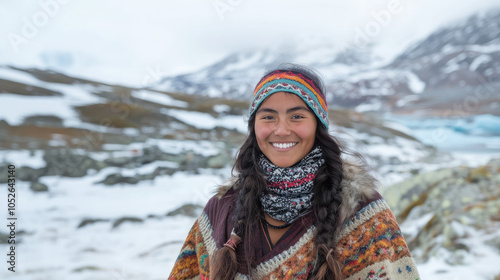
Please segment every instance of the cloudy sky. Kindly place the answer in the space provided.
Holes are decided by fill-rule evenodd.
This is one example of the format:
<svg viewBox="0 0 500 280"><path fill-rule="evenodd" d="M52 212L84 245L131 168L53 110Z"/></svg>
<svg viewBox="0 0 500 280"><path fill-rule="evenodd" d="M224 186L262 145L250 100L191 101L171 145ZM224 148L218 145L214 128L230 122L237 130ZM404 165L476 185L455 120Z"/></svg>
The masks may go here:
<svg viewBox="0 0 500 280"><path fill-rule="evenodd" d="M145 76L153 76L152 81L162 75L172 75L196 70L213 63L234 52L276 47L286 48L299 42L326 42L343 45L367 39L377 43L377 49L380 55L389 57L404 49L409 44L423 38L438 27L456 21L473 13L500 7L498 0L445 0L441 1L425 0L351 0L347 1L243 0L198 0L182 1L148 0L141 1L121 0L88 0L84 1L66 0L50 0L28 1L0 0L0 7L0 65L32 66L47 69L53 69L74 75L108 82L141 85Z"/></svg>

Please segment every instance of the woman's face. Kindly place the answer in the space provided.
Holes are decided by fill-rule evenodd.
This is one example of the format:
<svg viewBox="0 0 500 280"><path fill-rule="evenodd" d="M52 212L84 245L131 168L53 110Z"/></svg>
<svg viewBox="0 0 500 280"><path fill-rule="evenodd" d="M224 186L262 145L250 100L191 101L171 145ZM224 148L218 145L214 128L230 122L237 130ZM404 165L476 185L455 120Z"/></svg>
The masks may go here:
<svg viewBox="0 0 500 280"><path fill-rule="evenodd" d="M312 149L314 144L317 125L315 116L301 98L292 93L278 92L265 99L256 113L255 120L255 132L259 148L266 157L274 164L280 167L288 167L293 165L306 156Z"/></svg>

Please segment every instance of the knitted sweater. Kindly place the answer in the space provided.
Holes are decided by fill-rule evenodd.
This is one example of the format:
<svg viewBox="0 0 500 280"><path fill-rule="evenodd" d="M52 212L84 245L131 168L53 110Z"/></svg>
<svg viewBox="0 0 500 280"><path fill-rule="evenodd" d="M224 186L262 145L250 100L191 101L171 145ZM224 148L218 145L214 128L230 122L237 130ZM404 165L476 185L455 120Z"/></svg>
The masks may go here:
<svg viewBox="0 0 500 280"><path fill-rule="evenodd" d="M374 180L365 170L353 164L345 162L341 194L343 199L340 209L339 223L340 227L337 236L336 258L344 265L343 273L346 280L383 279L404 279L415 280L420 278L413 260L394 216L386 202L375 189ZM219 188L219 193L210 199L201 215L195 222L188 235L170 275L170 280L191 279L210 279L210 259L216 250L222 247L229 237L233 226L231 217L234 210L237 192L231 184ZM314 216L312 213L295 222L271 249L265 241L265 229L260 225L256 225L254 240L255 248L251 279L307 279L316 264L316 256ZM244 257L243 245L239 245L236 251L239 267L236 279L249 279L249 274Z"/></svg>

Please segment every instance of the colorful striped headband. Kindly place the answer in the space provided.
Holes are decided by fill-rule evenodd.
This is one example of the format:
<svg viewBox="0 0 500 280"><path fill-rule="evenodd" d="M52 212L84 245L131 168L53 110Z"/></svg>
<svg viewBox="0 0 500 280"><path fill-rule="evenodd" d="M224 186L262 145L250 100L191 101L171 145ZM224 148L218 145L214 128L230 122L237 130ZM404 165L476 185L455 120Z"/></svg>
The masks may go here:
<svg viewBox="0 0 500 280"><path fill-rule="evenodd" d="M262 78L256 86L251 104L249 110L249 116L251 116L254 112L265 99L274 93L279 92L288 92L293 93L300 97L311 109L328 130L329 123L328 118L328 112L327 103L324 95L312 80L303 74L288 70L275 70Z"/></svg>

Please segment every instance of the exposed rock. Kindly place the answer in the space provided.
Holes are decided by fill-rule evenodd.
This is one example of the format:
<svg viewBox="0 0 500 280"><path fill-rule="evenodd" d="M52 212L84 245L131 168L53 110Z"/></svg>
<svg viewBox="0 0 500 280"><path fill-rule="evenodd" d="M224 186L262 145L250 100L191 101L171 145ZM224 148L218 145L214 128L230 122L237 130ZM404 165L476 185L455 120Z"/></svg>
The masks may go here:
<svg viewBox="0 0 500 280"><path fill-rule="evenodd" d="M88 170L91 169L99 170L105 167L104 163L97 161L87 155L79 154L76 151L67 149L56 149L46 151L43 158L46 163L45 171L44 175L57 175L71 177L82 177L86 175Z"/></svg>
<svg viewBox="0 0 500 280"><path fill-rule="evenodd" d="M58 127L64 127L62 119L56 116L48 115L36 115L34 116L29 116L25 118L24 117L23 124L21 125L29 126L29 125L33 126L37 126Z"/></svg>
<svg viewBox="0 0 500 280"><path fill-rule="evenodd" d="M112 166L121 167L132 168L136 167L136 165L133 157L112 157L105 159L104 162L107 166Z"/></svg>
<svg viewBox="0 0 500 280"><path fill-rule="evenodd" d="M31 167L26 166L22 166L17 170L16 174L16 178L23 181L34 182L38 181L39 178L44 175L45 171L45 169L43 168L35 169Z"/></svg>
<svg viewBox="0 0 500 280"><path fill-rule="evenodd" d="M179 166L179 170L184 171L192 171L197 172L198 168L203 168L207 166L207 163L208 159L198 154L196 154L192 152L189 152L185 154L184 159L180 162Z"/></svg>
<svg viewBox="0 0 500 280"><path fill-rule="evenodd" d="M0 184L4 184L8 182L8 176L7 172L0 172ZM0 170L8 170L8 165L6 164L1 164L0 166Z"/></svg>
<svg viewBox="0 0 500 280"><path fill-rule="evenodd" d="M127 184L137 184L139 181L140 180L135 177L130 177L122 176L121 174L117 173L113 174L108 175L104 180L96 183L99 183L110 186L111 185L120 184L118 183Z"/></svg>
<svg viewBox="0 0 500 280"><path fill-rule="evenodd" d="M462 265L464 264L464 260L467 254L467 253L465 250L459 249L455 251L454 251L452 255L448 258L445 259L445 262L451 265Z"/></svg>
<svg viewBox="0 0 500 280"><path fill-rule="evenodd" d="M202 206L193 204L186 204L172 211L167 213L166 216L173 216L182 215L192 217L197 217L200 215L201 211L203 208Z"/></svg>
<svg viewBox="0 0 500 280"><path fill-rule="evenodd" d="M116 220L115 221L112 226L112 228L115 228L121 225L122 223L127 222L142 223L143 221L144 220L139 218L133 217L123 217Z"/></svg>
<svg viewBox="0 0 500 280"><path fill-rule="evenodd" d="M81 228L94 223L101 222L107 222L110 220L106 219L102 219L86 218L87 219L83 219L77 227L77 228Z"/></svg>
<svg viewBox="0 0 500 280"><path fill-rule="evenodd" d="M38 182L32 182L30 189L35 192L47 192L48 190L48 186L42 183Z"/></svg>
<svg viewBox="0 0 500 280"><path fill-rule="evenodd" d="M461 241L470 237L470 231L498 232L498 236L486 243L497 248L500 235L500 159L490 161L487 165L476 168L462 167L449 168L418 175L410 179L392 186L384 190L383 195L396 216L400 224L408 226L418 226L419 233L406 237L411 250L418 248L415 258L425 261L432 256L438 254L439 248L444 247L453 254L446 261L450 264L461 264L464 259L465 253L472 249L464 245Z"/></svg>
<svg viewBox="0 0 500 280"><path fill-rule="evenodd" d="M217 169L222 168L228 164L231 160L232 159L230 154L224 151L222 152L209 158L207 162L207 167Z"/></svg>
<svg viewBox="0 0 500 280"><path fill-rule="evenodd" d="M9 234L8 234L1 232L0 233L0 244L8 244L8 242Z"/></svg>
<svg viewBox="0 0 500 280"><path fill-rule="evenodd" d="M497 249L500 254L500 236L496 236L498 237L495 237L485 242L486 244L491 246Z"/></svg>
<svg viewBox="0 0 500 280"><path fill-rule="evenodd" d="M176 171L176 169L165 167L160 167L156 168L152 175L152 178L150 179L154 179L157 176L169 175L173 175Z"/></svg>
<svg viewBox="0 0 500 280"><path fill-rule="evenodd" d="M138 157L138 162L141 164L146 164L159 160L164 160L167 156L167 154L162 151L158 146L152 146L144 149L143 152L142 156Z"/></svg>
<svg viewBox="0 0 500 280"><path fill-rule="evenodd" d="M73 272L78 272L78 273L90 271L105 271L107 270L96 266L82 266L84 267L80 267L73 269Z"/></svg>

